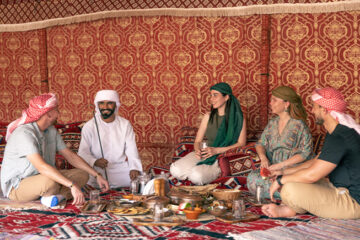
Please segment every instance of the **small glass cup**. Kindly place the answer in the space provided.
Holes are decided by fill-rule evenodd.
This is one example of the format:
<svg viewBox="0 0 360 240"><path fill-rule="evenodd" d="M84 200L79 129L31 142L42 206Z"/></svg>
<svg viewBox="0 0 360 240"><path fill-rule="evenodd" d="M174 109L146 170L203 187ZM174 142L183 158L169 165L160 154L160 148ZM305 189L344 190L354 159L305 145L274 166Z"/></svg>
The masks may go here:
<svg viewBox="0 0 360 240"><path fill-rule="evenodd" d="M200 144L199 148L201 152L201 158L202 160L206 159L202 156L203 155L202 152L202 150L207 148L208 146L207 147L207 142L206 141L202 141Z"/></svg>
<svg viewBox="0 0 360 240"><path fill-rule="evenodd" d="M138 180L132 180L131 183L130 190L132 194L137 194L138 192L138 182L139 184Z"/></svg>
<svg viewBox="0 0 360 240"><path fill-rule="evenodd" d="M163 218L163 205L159 203L156 203L154 206L154 221L157 222L161 222Z"/></svg>
<svg viewBox="0 0 360 240"><path fill-rule="evenodd" d="M97 204L100 203L100 191L98 190L91 190L89 196L90 194L90 198L89 202L93 204Z"/></svg>
<svg viewBox="0 0 360 240"><path fill-rule="evenodd" d="M257 204L263 204L264 202L264 187L260 185L257 185L256 188L256 198Z"/></svg>
<svg viewBox="0 0 360 240"><path fill-rule="evenodd" d="M243 218L245 215L245 207L244 200L240 199L235 199L234 201L233 199L232 210L233 217L239 219L239 218Z"/></svg>

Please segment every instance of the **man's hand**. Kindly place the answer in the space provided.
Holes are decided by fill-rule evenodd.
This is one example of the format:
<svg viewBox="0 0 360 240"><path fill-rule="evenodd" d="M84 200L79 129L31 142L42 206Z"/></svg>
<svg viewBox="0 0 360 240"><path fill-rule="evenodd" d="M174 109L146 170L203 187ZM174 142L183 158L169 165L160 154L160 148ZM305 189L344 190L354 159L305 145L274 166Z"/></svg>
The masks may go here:
<svg viewBox="0 0 360 240"><path fill-rule="evenodd" d="M137 170L131 170L129 174L130 175L130 179L133 180L135 180L140 174L141 173Z"/></svg>
<svg viewBox="0 0 360 240"><path fill-rule="evenodd" d="M85 201L85 197L83 193L79 187L75 184L73 184L73 186L71 188L71 193L73 197L73 201L72 204L75 205L82 205Z"/></svg>
<svg viewBox="0 0 360 240"><path fill-rule="evenodd" d="M275 200L273 196L275 192L279 190L281 187L276 180L276 178L272 183L272 185L270 187L269 192L271 200L271 201L275 202Z"/></svg>
<svg viewBox="0 0 360 240"><path fill-rule="evenodd" d="M94 166L96 166L104 169L105 168L107 167L108 163L108 161L106 159L102 158L98 159L97 159L94 164Z"/></svg>
<svg viewBox="0 0 360 240"><path fill-rule="evenodd" d="M109 189L109 184L107 180L102 177L104 176L100 175L97 175L96 179L99 187L100 187L102 193L108 191Z"/></svg>

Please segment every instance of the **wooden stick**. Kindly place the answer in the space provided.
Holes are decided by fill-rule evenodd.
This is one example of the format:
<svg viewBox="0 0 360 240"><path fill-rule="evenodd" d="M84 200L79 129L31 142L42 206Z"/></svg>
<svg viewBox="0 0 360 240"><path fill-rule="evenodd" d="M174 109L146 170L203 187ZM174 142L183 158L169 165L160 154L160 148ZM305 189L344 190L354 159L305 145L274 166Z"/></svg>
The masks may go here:
<svg viewBox="0 0 360 240"><path fill-rule="evenodd" d="M102 158L104 158L104 155L102 146L100 137L99 132L98 126L95 114L95 111L93 111L93 115L95 122L97 133L100 146L100 147ZM108 181L108 177L106 168L104 168L106 180Z"/></svg>

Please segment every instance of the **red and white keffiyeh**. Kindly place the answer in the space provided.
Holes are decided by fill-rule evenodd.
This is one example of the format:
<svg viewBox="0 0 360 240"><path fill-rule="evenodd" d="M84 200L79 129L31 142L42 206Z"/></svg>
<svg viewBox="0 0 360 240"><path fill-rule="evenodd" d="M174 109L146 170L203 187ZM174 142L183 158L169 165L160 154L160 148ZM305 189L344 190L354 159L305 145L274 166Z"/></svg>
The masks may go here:
<svg viewBox="0 0 360 240"><path fill-rule="evenodd" d="M319 89L314 90L311 97L314 102L325 108L329 111L331 116L335 118L339 123L355 130L360 134L360 125L356 123L354 119L349 115L345 113L347 106L343 96L339 91L335 89L330 87Z"/></svg>
<svg viewBox="0 0 360 240"><path fill-rule="evenodd" d="M54 93L46 93L39 96L37 96L30 100L28 108L22 112L22 116L9 124L7 128L6 141L7 141L12 133L18 126L29 123L37 121L42 116L46 113L58 106L58 101Z"/></svg>

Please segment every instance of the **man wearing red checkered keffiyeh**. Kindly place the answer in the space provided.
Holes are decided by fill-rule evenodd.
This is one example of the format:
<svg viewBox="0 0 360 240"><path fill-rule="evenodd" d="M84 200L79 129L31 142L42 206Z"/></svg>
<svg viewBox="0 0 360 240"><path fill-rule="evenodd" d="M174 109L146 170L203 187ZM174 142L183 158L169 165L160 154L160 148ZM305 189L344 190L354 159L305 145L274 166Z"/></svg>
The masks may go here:
<svg viewBox="0 0 360 240"><path fill-rule="evenodd" d="M316 89L311 96L313 103L312 113L315 115L316 123L323 125L327 132L321 152L317 157L293 168L287 169L282 173L273 173L277 176L270 188L270 196L273 196L274 192L280 190L282 201L282 205L268 204L263 206L262 210L268 217L290 217L300 213L304 213L309 212L313 214L324 218L347 219L360 219L360 143L359 126L352 117L344 113L346 109L346 103L341 93L337 90L333 88Z"/></svg>
<svg viewBox="0 0 360 240"><path fill-rule="evenodd" d="M10 123L8 127L7 128L6 140L7 142L12 132L19 126L23 124L25 124L37 121L41 116L58 106L58 102L56 96L52 93L46 93L34 98L30 100L28 108L22 112L22 116L18 119Z"/></svg>
<svg viewBox="0 0 360 240"><path fill-rule="evenodd" d="M7 140L4 156L1 169L1 188L5 196L12 200L19 201L30 201L38 199L40 196L41 203L49 207L55 206L63 199L73 199L73 204L83 204L85 199L84 195L81 189L87 182L90 174L96 177L99 185L105 191L109 189L108 182L86 163L83 159L66 147L60 135L54 126L59 114L57 97L52 93L45 93L30 100L28 109L24 110L21 117L8 125ZM68 170L58 170L55 166L55 156L57 152L63 156L75 168Z"/></svg>
<svg viewBox="0 0 360 240"><path fill-rule="evenodd" d="M360 134L360 125L356 123L354 119L350 115L345 113L347 105L342 94L337 90L333 88L328 87L321 89L316 89L313 93L311 97L312 101L318 104L329 112L331 116L335 119L341 124L346 126L352 128Z"/></svg>

